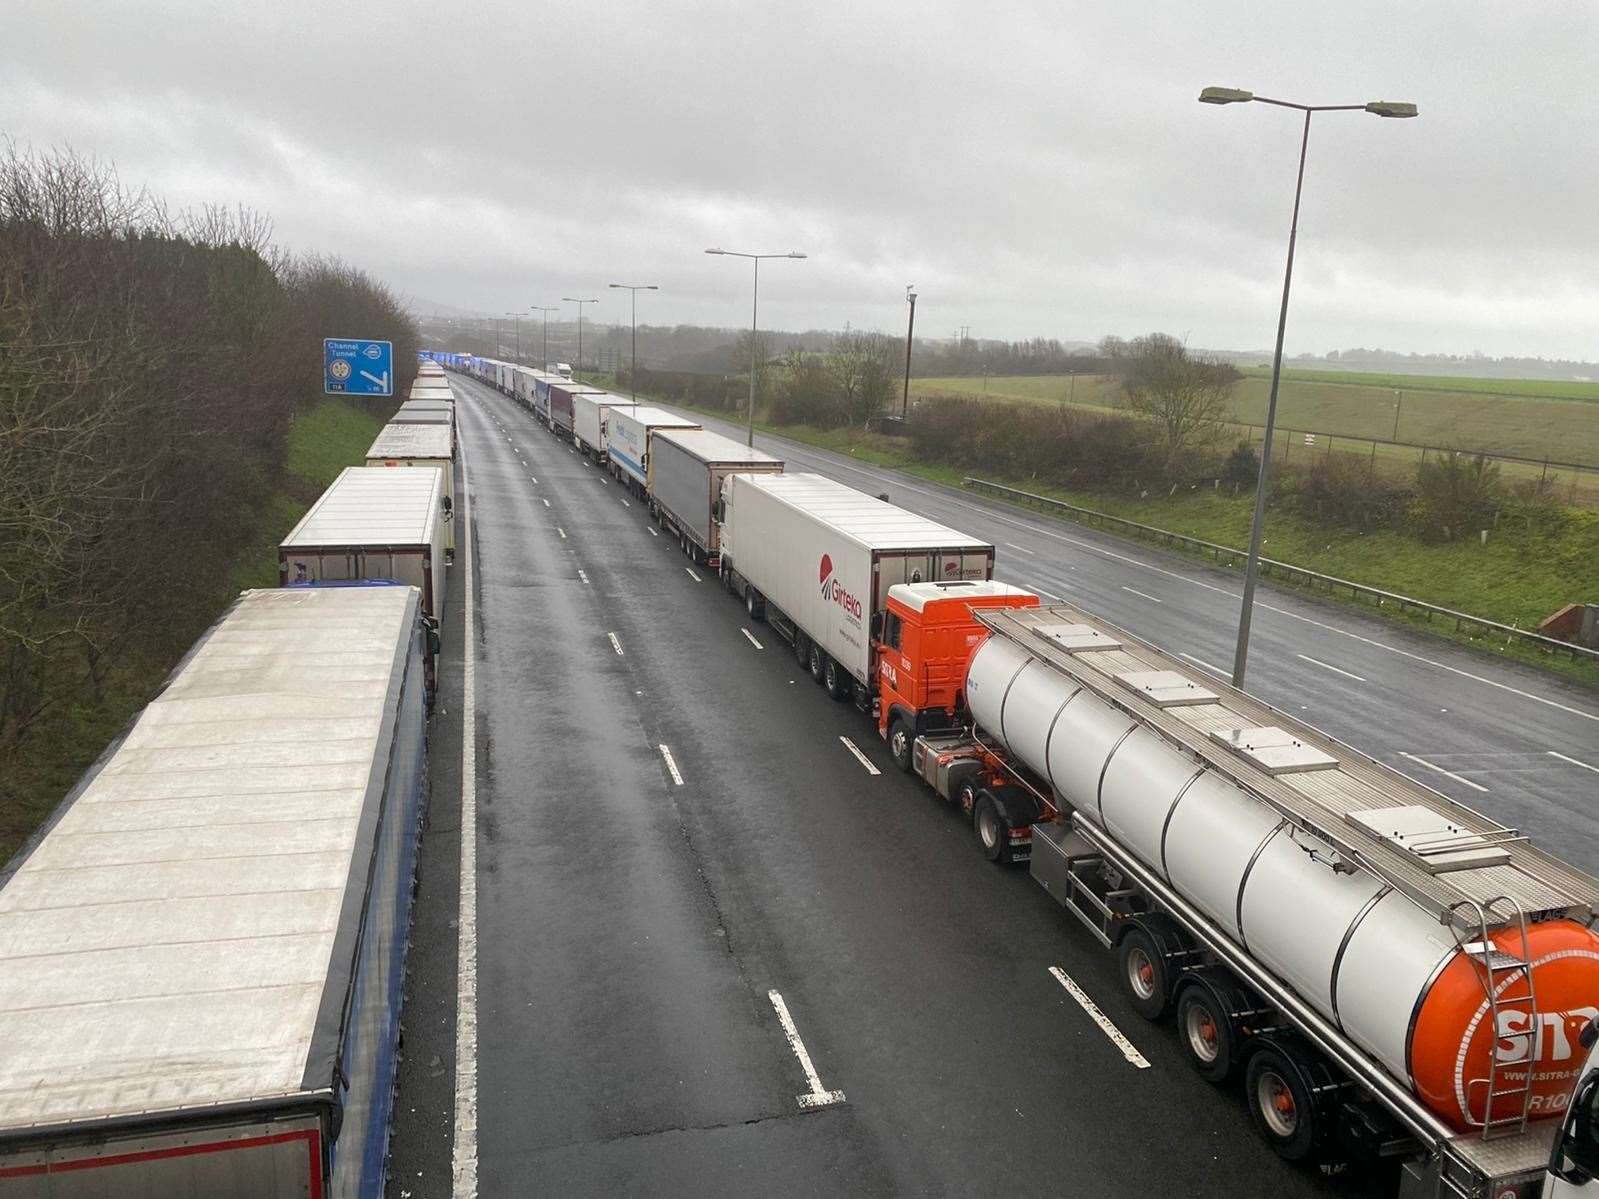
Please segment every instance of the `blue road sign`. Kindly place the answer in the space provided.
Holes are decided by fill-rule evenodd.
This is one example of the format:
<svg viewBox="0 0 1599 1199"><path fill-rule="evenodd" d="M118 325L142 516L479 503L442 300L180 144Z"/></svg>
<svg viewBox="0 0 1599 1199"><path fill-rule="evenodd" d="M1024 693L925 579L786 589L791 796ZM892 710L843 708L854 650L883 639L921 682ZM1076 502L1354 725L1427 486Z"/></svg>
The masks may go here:
<svg viewBox="0 0 1599 1199"><path fill-rule="evenodd" d="M324 392L331 394L389 396L393 394L394 376L392 358L392 342L382 341L324 339Z"/></svg>

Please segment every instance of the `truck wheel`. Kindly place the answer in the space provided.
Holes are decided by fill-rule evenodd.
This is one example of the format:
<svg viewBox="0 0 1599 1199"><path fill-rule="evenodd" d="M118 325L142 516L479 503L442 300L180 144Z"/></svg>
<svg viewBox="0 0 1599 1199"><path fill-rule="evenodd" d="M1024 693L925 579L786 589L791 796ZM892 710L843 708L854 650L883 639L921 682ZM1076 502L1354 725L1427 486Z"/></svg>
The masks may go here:
<svg viewBox="0 0 1599 1199"><path fill-rule="evenodd" d="M956 805L969 820L975 816L975 806L980 789L976 781L969 779L960 784L953 800Z"/></svg>
<svg viewBox="0 0 1599 1199"><path fill-rule="evenodd" d="M809 643L807 651L807 663L810 675L817 684L822 683L825 672L826 656L815 643Z"/></svg>
<svg viewBox="0 0 1599 1199"><path fill-rule="evenodd" d="M1118 947L1122 984L1138 1013L1147 1020L1154 1021L1165 1015L1169 1006L1169 982L1164 958L1149 934L1140 928L1134 927L1125 934Z"/></svg>
<svg viewBox="0 0 1599 1199"><path fill-rule="evenodd" d="M1256 1128L1274 1151L1285 1160L1302 1161L1311 1154L1315 1141L1315 1120L1312 1096L1302 1072L1287 1055L1274 1048L1262 1048L1250 1058L1247 1067L1245 1093Z"/></svg>
<svg viewBox="0 0 1599 1199"><path fill-rule="evenodd" d="M745 594L746 611L752 621L761 621L764 616L764 604L756 590L752 587L746 587Z"/></svg>
<svg viewBox="0 0 1599 1199"><path fill-rule="evenodd" d="M793 644L793 649L796 663L802 670L809 669L809 659L810 643L806 635L796 629Z"/></svg>
<svg viewBox="0 0 1599 1199"><path fill-rule="evenodd" d="M999 865L1008 865L1012 859L1007 826L994 799L985 791L977 793L973 815L974 829L984 855L992 862Z"/></svg>
<svg viewBox="0 0 1599 1199"><path fill-rule="evenodd" d="M912 755L913 737L903 718L897 717L890 723L888 741L892 758L901 771L910 772L912 764Z"/></svg>
<svg viewBox="0 0 1599 1199"><path fill-rule="evenodd" d="M1211 990L1206 985L1193 985L1183 992L1177 1006L1177 1023L1188 1058L1202 1078L1217 1085L1228 1082L1235 1070L1235 1035L1231 1019Z"/></svg>
<svg viewBox="0 0 1599 1199"><path fill-rule="evenodd" d="M824 672L824 682L828 695L837 702L842 702L852 694L852 681L835 660L828 656Z"/></svg>

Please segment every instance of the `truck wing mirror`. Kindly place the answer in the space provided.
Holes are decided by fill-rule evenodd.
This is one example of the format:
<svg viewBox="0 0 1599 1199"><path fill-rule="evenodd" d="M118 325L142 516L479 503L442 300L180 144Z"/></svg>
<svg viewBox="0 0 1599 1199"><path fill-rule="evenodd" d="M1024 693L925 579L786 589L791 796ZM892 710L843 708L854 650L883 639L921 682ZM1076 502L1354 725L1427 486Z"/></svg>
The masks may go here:
<svg viewBox="0 0 1599 1199"><path fill-rule="evenodd" d="M1599 1171L1599 1141L1595 1141L1594 1104L1599 1094L1599 1072L1591 1070L1575 1090L1560 1132L1555 1139L1548 1172L1565 1182L1580 1186L1592 1180Z"/></svg>
<svg viewBox="0 0 1599 1199"><path fill-rule="evenodd" d="M873 638L880 638L883 626L883 614L881 611L873 612L870 623L870 631Z"/></svg>

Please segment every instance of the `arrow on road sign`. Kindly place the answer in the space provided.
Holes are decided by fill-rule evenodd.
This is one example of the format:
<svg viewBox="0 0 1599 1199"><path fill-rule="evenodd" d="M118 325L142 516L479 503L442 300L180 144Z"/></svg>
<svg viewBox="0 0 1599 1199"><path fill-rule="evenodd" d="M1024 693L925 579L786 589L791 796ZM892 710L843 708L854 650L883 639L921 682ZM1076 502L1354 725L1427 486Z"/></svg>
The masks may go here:
<svg viewBox="0 0 1599 1199"><path fill-rule="evenodd" d="M388 372L383 372L382 376L375 376L364 370L358 372L366 379L381 389L386 393L389 387L388 378Z"/></svg>

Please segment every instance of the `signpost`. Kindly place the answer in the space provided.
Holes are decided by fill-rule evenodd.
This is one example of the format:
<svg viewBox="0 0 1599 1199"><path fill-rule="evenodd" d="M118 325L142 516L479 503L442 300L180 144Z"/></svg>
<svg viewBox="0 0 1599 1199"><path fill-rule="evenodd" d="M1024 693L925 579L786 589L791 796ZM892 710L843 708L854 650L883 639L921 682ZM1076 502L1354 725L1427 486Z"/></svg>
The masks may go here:
<svg viewBox="0 0 1599 1199"><path fill-rule="evenodd" d="M324 339L324 393L363 396L392 396L394 377L391 342L339 339Z"/></svg>

